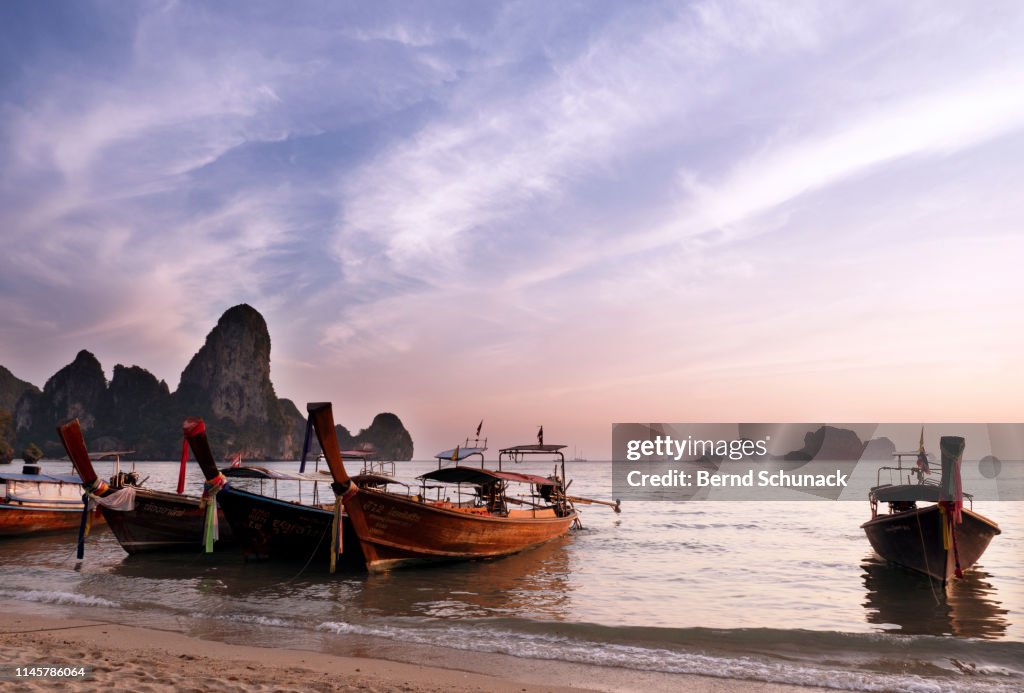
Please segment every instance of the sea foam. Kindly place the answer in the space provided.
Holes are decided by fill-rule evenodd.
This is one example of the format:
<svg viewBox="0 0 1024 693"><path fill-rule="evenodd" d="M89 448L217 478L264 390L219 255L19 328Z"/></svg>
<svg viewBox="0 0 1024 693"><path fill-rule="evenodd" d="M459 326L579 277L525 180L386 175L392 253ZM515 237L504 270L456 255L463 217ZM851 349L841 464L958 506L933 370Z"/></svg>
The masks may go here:
<svg viewBox="0 0 1024 693"><path fill-rule="evenodd" d="M1004 682L980 677L952 676L944 679L907 674L881 673L817 667L799 663L776 661L749 656L719 656L657 648L580 640L559 635L536 633L523 634L508 630L464 627L455 625L440 628L399 625L368 625L339 622L323 622L316 629L343 635L357 635L377 637L403 642L506 655L534 659L552 660L671 674L686 674L828 688L839 690L872 692L905 691L909 693L960 693L964 692L1007 693L1020 691L1020 681Z"/></svg>
<svg viewBox="0 0 1024 693"><path fill-rule="evenodd" d="M0 590L0 598L39 603L66 605L76 605L115 608L119 606L117 603L100 597L57 591L23 590L11 590Z"/></svg>

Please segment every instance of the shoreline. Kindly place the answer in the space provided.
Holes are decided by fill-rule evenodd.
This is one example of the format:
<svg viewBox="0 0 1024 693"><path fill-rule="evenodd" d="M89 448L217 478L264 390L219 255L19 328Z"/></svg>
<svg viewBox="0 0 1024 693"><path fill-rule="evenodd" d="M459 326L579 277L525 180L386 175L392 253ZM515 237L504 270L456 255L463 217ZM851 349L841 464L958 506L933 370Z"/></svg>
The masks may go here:
<svg viewBox="0 0 1024 693"><path fill-rule="evenodd" d="M252 646L203 639L175 631L134 627L96 619L54 617L7 609L0 614L0 671L9 679L15 666L93 666L90 679L16 679L19 689L46 691L58 686L70 690L145 691L167 690L300 691L304 690L424 693L430 691L491 691L515 693L590 691L743 691L747 693L771 693L824 691L820 688L683 674L651 674L630 670L435 648L429 664L411 663L368 656L348 656L319 651Z"/></svg>

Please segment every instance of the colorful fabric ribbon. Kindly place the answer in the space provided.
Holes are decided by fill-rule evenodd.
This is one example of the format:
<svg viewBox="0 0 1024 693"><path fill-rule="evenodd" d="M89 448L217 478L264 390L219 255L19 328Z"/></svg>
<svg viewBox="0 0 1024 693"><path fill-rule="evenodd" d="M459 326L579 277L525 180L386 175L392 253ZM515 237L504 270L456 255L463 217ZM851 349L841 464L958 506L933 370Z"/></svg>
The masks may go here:
<svg viewBox="0 0 1024 693"><path fill-rule="evenodd" d="M337 556L343 554L343 528L342 524L343 502L342 494L336 493L336 502L334 508L334 514L332 522L332 529L330 559L330 573L334 575L336 568Z"/></svg>
<svg viewBox="0 0 1024 693"><path fill-rule="evenodd" d="M135 499L136 495L136 487L129 485L103 496L94 495L90 498L95 507L97 505L108 509L120 512L129 512L134 510Z"/></svg>
<svg viewBox="0 0 1024 693"><path fill-rule="evenodd" d="M956 577L963 578L963 573L960 560L955 526L958 522L958 516L960 512L953 501L940 501L939 506L943 532L943 548L947 551L952 550L954 559L954 570Z"/></svg>
<svg viewBox="0 0 1024 693"><path fill-rule="evenodd" d="M219 539L219 527L216 497L217 493L227 484L227 478L222 474L218 473L217 477L204 483L204 487L199 509L206 508L206 513L204 525L204 536L203 540L206 553L212 553L214 542Z"/></svg>

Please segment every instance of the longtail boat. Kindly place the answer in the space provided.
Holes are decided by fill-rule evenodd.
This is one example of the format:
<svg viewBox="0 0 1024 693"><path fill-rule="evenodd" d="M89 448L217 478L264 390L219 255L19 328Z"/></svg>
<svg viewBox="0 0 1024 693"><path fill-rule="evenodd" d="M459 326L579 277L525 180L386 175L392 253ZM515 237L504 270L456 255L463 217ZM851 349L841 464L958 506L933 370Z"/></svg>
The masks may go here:
<svg viewBox="0 0 1024 693"><path fill-rule="evenodd" d="M879 471L878 484L868 492L872 518L861 526L876 553L888 561L926 575L944 584L974 565L985 551L993 537L1002 532L995 522L963 506L964 496L973 504L973 497L963 492L960 471L965 442L964 437L942 436L940 443L942 462L942 475L939 484L924 478L930 471L922 435L921 447L917 453L893 453L897 458L897 467L882 467ZM899 483L880 484L881 476L884 471L897 473ZM902 458L913 455L919 458L914 469L902 467ZM888 513L879 513L879 502L888 504ZM918 502L933 504L918 508ZM903 472L910 472L903 483ZM917 482L910 482L913 476L917 477Z"/></svg>
<svg viewBox="0 0 1024 693"><path fill-rule="evenodd" d="M335 482L332 487L349 518L369 571L379 571L426 562L493 558L513 554L563 536L578 520L578 513L565 494L564 476L551 478L484 468L459 465L439 468L419 477L423 484L423 494L401 494L363 484L349 476L339 451L331 403L312 403L306 406ZM527 498L517 498L505 492L510 483L522 484L534 492ZM455 486L456 500L440 491L439 485ZM461 460L464 451L457 449L453 452L454 462ZM467 485L471 491L468 501L461 493ZM436 497L429 499L431 490Z"/></svg>
<svg viewBox="0 0 1024 693"><path fill-rule="evenodd" d="M100 481L91 460L105 456L88 453L78 418L58 425L57 432L71 461L81 478L80 483L91 501L96 505L122 547L128 554L199 550L203 541L206 517L201 498L147 488L124 482L138 478L133 472L121 472L118 465L110 484ZM225 546L231 542L230 530L220 534L218 545Z"/></svg>
<svg viewBox="0 0 1024 693"><path fill-rule="evenodd" d="M201 418L189 417L183 424L184 435L206 479L207 496L222 509L236 541L248 557L259 559L301 560L328 559L333 555L330 550L335 518L334 503L320 503L317 483L324 483L323 477L250 467L218 470L206 434L205 424ZM272 497L239 487L239 480L248 478L275 484L280 481L313 483L313 490L308 504ZM362 568L362 558L358 552L350 552L344 556L344 568ZM346 521L340 521L342 535L351 532ZM356 539L353 533L349 540L354 544Z"/></svg>
<svg viewBox="0 0 1024 693"><path fill-rule="evenodd" d="M79 527L84 507L81 489L82 480L74 475L41 474L38 466L27 464L21 473L5 472L0 473L0 537L12 537L44 532L70 531ZM96 521L103 521L98 513L94 513Z"/></svg>

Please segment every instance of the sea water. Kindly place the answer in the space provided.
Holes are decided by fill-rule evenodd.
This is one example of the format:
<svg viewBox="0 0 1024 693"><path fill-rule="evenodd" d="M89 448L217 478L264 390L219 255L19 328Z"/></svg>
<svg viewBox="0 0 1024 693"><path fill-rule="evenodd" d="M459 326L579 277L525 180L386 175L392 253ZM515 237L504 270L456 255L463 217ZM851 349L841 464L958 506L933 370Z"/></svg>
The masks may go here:
<svg viewBox="0 0 1024 693"><path fill-rule="evenodd" d="M666 677L684 673L865 691L1024 690L1024 502L977 502L974 509L996 520L1003 528L973 571L947 588L876 559L860 526L871 514L866 500L793 502L716 501L624 503L621 515L601 506L581 506L584 528L548 544L508 558L375 574L329 574L324 561L247 563L240 552L157 554L128 557L106 527L88 537L84 561L75 560L75 538L70 533L0 541L0 598L23 610L176 630L198 637L250 644L427 662L436 649L544 660ZM611 493L611 463L587 462L566 464L573 494L607 499ZM169 490L177 478L176 462L144 462L136 466L148 487ZM434 462L398 462L397 475L406 481L437 466ZM586 681L591 687L629 688L629 678ZM551 464L519 464L515 470L550 474ZM187 493L198 495L201 482L197 469L190 469ZM67 472L68 462L44 462L44 471ZM279 495L297 495L285 482L278 483ZM297 462L266 465L293 472ZM109 465L99 465L101 476L110 475Z"/></svg>

